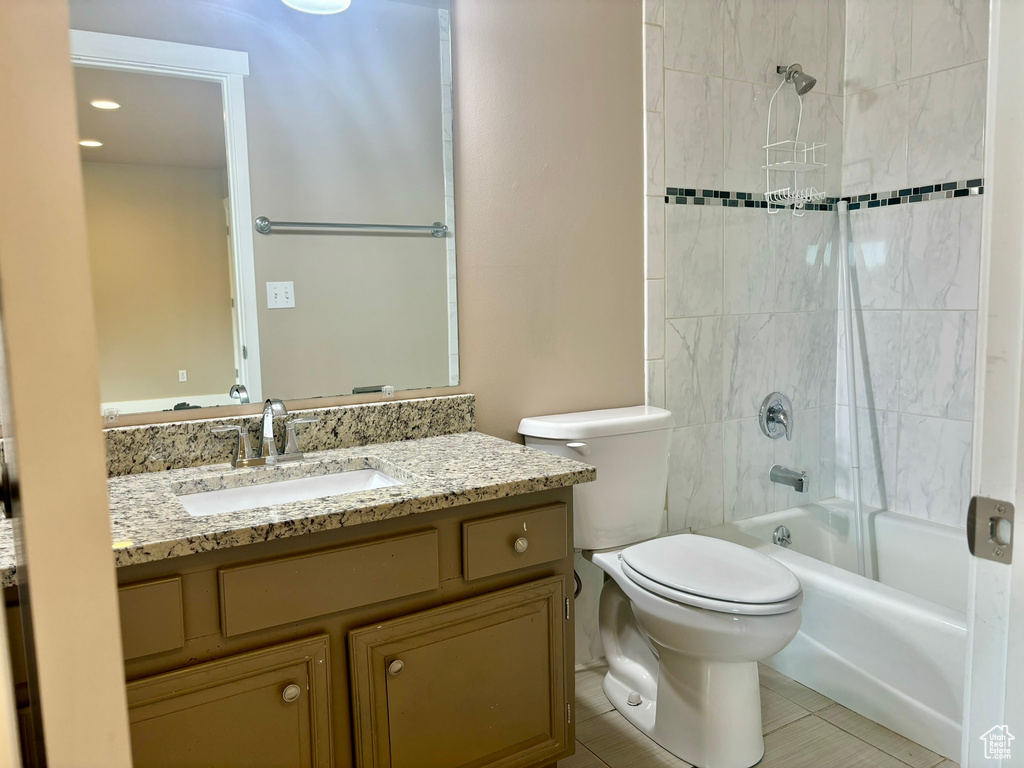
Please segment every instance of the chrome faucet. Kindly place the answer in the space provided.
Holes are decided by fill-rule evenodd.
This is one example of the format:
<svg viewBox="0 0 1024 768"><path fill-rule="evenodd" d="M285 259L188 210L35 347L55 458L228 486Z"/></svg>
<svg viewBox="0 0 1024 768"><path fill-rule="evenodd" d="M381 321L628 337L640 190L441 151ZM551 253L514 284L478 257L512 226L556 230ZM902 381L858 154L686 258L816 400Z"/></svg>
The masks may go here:
<svg viewBox="0 0 1024 768"><path fill-rule="evenodd" d="M261 441L259 451L259 457L266 459L268 463L275 463L278 453L273 427L273 417L287 415L287 409L281 400L269 397L265 402L262 417Z"/></svg>
<svg viewBox="0 0 1024 768"><path fill-rule="evenodd" d="M228 395L233 399L238 399L240 404L249 404L250 402L249 395L245 386L237 383L230 388Z"/></svg>
<svg viewBox="0 0 1024 768"><path fill-rule="evenodd" d="M790 469L777 464L770 469L770 480L774 483L790 486L798 493L804 493L808 492L809 480L807 473L802 471Z"/></svg>

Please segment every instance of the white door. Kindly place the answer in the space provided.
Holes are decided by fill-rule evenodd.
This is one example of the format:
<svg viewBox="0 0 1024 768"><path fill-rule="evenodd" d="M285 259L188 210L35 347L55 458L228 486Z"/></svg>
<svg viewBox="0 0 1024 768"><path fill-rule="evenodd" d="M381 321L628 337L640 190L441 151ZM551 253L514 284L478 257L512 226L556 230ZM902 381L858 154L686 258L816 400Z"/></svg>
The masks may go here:
<svg viewBox="0 0 1024 768"><path fill-rule="evenodd" d="M975 448L972 476L974 494L1013 503L1018 511L1017 534L1024 530L1024 319L1024 111L1024 47L1020 43L1024 25L1024 3L1019 0L991 0L991 14L985 172L985 208L979 337ZM971 593L962 765L977 768L1024 766L1024 547L1012 553L1012 564L972 558ZM1001 547L1004 559L1010 554Z"/></svg>

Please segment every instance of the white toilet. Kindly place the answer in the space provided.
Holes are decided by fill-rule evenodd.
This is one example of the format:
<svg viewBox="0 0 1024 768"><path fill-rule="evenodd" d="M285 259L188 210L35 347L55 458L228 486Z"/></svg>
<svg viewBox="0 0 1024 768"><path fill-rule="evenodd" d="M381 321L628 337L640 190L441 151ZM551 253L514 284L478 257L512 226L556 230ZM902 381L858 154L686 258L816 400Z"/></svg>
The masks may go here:
<svg viewBox="0 0 1024 768"><path fill-rule="evenodd" d="M600 599L600 630L609 668L603 689L611 702L632 724L670 752L699 768L747 768L758 762L764 754L757 662L773 655L789 644L799 629L802 592L798 579L784 565L758 552L719 539L688 534L662 536L672 422L671 413L648 405L523 419L518 429L530 446L588 463L598 468L597 482L576 486L574 493L575 545L608 574Z"/></svg>

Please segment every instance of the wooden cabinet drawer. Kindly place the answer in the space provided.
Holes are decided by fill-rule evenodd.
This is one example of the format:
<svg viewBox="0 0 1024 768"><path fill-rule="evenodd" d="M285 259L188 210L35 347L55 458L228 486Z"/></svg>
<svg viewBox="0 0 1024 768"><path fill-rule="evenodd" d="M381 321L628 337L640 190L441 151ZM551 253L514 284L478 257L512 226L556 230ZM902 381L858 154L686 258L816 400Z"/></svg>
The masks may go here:
<svg viewBox="0 0 1024 768"><path fill-rule="evenodd" d="M332 550L225 569L219 571L222 632L226 637L307 619L436 589L439 582L437 531L431 530Z"/></svg>
<svg viewBox="0 0 1024 768"><path fill-rule="evenodd" d="M267 767L324 768L333 765L332 756L330 697L329 636L320 636L223 658L129 683L127 689L133 758L135 768Z"/></svg>
<svg viewBox="0 0 1024 768"><path fill-rule="evenodd" d="M451 768L456 765L477 768L520 768L553 762L566 754L566 744L572 744L566 699L565 630L563 576L557 576L351 631L349 635L356 768Z"/></svg>
<svg viewBox="0 0 1024 768"><path fill-rule="evenodd" d="M181 648L184 644L181 580L177 577L162 580L119 587L119 597L123 651L125 660Z"/></svg>
<svg viewBox="0 0 1024 768"><path fill-rule="evenodd" d="M466 522L462 524L463 540L463 576L469 581L562 559L567 553L567 509L565 504L555 504Z"/></svg>

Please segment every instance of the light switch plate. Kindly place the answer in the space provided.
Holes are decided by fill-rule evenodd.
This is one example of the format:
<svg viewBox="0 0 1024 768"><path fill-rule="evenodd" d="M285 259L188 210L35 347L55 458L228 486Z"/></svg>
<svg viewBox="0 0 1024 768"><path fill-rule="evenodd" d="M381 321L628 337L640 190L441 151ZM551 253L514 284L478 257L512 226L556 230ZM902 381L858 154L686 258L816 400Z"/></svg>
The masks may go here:
<svg viewBox="0 0 1024 768"><path fill-rule="evenodd" d="M267 282L267 303L268 309L283 308L295 308L294 282L290 281L284 281L282 282Z"/></svg>

